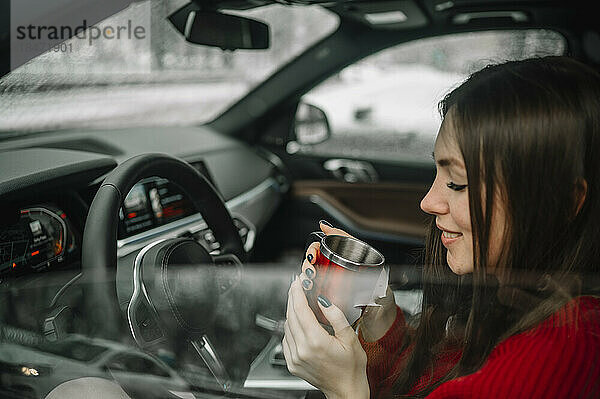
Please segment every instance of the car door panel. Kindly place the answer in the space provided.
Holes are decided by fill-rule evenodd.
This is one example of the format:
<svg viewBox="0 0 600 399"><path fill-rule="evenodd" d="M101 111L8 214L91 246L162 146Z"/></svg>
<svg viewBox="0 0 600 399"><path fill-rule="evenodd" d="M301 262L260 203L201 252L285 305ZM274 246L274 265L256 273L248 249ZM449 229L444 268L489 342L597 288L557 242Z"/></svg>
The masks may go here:
<svg viewBox="0 0 600 399"><path fill-rule="evenodd" d="M285 165L291 179L291 190L263 234L262 240L270 244L263 247L259 238L255 259L263 261L273 256L273 248L279 248L278 252L292 252L296 258L306 245L308 234L318 229L318 220L323 219L376 247L383 253L388 264L413 264L417 262L423 246L427 217L419 208L419 203L432 183L435 173L434 163L419 165L401 162L390 162L356 158L353 159L371 164L377 175L377 181L368 183L349 183L337 178L332 171L325 168L325 162L335 158L298 153L290 154L283 148L275 146L264 146L264 150L276 156Z"/></svg>
<svg viewBox="0 0 600 399"><path fill-rule="evenodd" d="M396 236L400 239L409 242L416 242L424 238L427 217L418 207L420 200L428 190L428 185L399 183L357 183L351 184L328 180L299 180L292 185L292 195L301 198L306 198L320 206L326 211L330 209L329 213L335 212L340 215L339 219L346 220L360 230L382 233L386 235Z"/></svg>

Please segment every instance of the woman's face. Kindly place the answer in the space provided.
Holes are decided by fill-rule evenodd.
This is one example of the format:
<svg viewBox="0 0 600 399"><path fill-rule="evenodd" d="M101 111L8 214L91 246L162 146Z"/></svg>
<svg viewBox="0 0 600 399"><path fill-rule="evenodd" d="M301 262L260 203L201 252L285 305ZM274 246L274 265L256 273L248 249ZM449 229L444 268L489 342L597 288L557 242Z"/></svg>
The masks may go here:
<svg viewBox="0 0 600 399"><path fill-rule="evenodd" d="M452 271L459 275L473 272L473 244L468 196L468 186L467 173L462 155L454 136L449 114L441 127L434 148L434 157L436 164L436 177L429 191L422 200L420 205L422 210L436 217L436 224L440 232L442 243L447 249L447 262ZM492 217L491 233L489 245L490 264L494 264L499 256L504 230L504 218L503 206L499 206L498 197L495 201L494 211Z"/></svg>

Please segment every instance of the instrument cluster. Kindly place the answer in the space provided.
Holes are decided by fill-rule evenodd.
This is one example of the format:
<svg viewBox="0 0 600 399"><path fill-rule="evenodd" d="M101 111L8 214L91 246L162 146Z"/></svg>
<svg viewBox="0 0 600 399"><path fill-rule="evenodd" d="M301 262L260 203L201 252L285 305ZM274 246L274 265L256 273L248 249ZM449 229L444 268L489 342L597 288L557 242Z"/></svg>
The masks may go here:
<svg viewBox="0 0 600 399"><path fill-rule="evenodd" d="M196 213L193 203L178 186L163 178L153 177L142 180L133 187L127 195L119 212L119 222L118 238L123 239L157 227L165 225Z"/></svg>
<svg viewBox="0 0 600 399"><path fill-rule="evenodd" d="M77 250L79 246L71 224L67 215L62 209L49 204L37 205L18 210L18 215L13 222L2 226L0 230L0 279L9 276L15 276L48 269L64 264Z"/></svg>

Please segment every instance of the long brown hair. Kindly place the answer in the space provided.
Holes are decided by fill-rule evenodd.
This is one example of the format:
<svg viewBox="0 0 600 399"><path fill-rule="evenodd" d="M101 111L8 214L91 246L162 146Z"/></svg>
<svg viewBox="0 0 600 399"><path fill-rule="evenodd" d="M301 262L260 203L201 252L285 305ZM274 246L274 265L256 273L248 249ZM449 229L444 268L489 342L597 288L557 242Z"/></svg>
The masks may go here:
<svg viewBox="0 0 600 399"><path fill-rule="evenodd" d="M467 172L469 203L473 236L473 274L461 277L452 274L446 262L446 253L433 217L426 240L424 262L424 293L420 323L411 338L413 349L394 385L393 395L408 393L422 375L432 374L436 357L449 345L447 327L450 316L464 328L461 338L453 344L463 351L459 362L442 378L424 385L414 397L424 397L445 381L474 372L480 368L491 351L502 339L531 328L546 318L574 296L586 291L582 277L598 275L600 256L600 192L600 144L600 75L588 66L567 57L542 57L488 66L472 75L440 102L441 116L453 125L454 137L462 153ZM492 210L500 197L506 214L506 229L500 259L496 265L488 265L488 252ZM532 300L523 301L514 295L515 289Z"/></svg>

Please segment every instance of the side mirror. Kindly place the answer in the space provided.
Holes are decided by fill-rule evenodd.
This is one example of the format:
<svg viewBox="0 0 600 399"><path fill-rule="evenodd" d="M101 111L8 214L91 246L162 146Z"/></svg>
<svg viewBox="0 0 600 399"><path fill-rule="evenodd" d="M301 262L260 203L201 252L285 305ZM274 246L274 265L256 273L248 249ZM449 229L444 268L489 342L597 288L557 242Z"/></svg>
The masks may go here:
<svg viewBox="0 0 600 399"><path fill-rule="evenodd" d="M297 109L294 122L294 131L297 143L301 145L312 145L322 143L331 137L331 129L325 112L321 109L311 104L300 102Z"/></svg>
<svg viewBox="0 0 600 399"><path fill-rule="evenodd" d="M202 11L193 2L171 14L168 18L173 25L185 38L189 42L196 44L218 47L224 50L249 49L269 49L269 26L259 21L239 16L222 13L218 11Z"/></svg>

